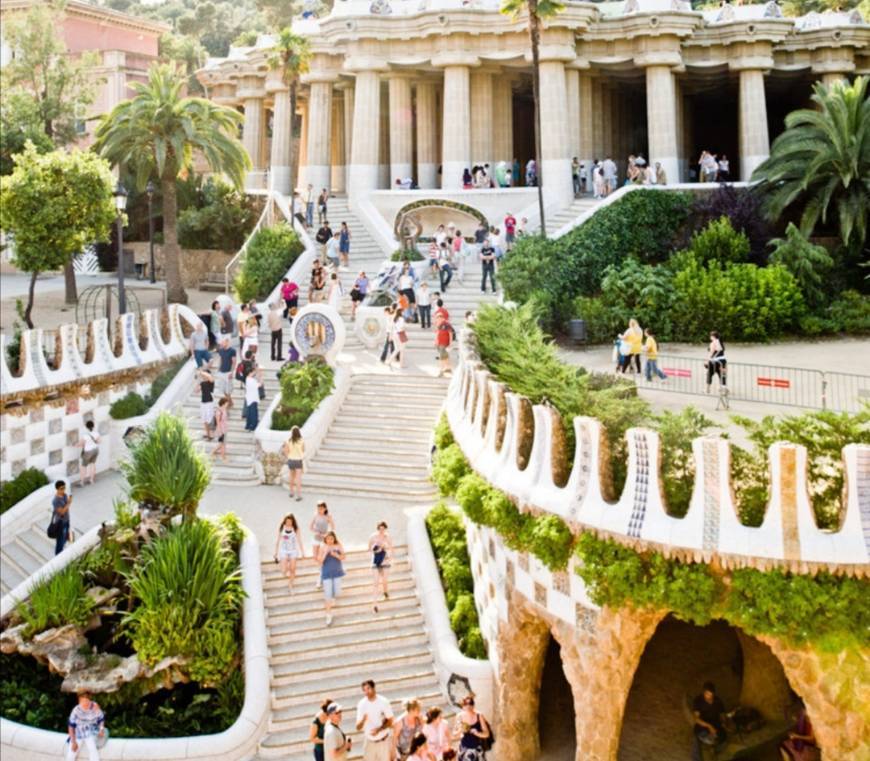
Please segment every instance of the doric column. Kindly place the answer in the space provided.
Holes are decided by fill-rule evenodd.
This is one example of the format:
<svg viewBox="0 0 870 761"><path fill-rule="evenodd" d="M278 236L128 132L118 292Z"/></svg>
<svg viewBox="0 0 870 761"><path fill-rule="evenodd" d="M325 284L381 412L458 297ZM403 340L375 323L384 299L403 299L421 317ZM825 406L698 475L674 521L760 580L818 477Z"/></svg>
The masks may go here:
<svg viewBox="0 0 870 761"><path fill-rule="evenodd" d="M313 185L315 193L319 193L322 188L329 188L331 183L330 154L332 102L332 83L328 81L315 81L310 84L307 150L307 182Z"/></svg>
<svg viewBox="0 0 870 761"><path fill-rule="evenodd" d="M298 159L296 188L304 189L307 185L307 144L308 122L308 105L307 101L302 101L298 104L300 119L300 135L297 155Z"/></svg>
<svg viewBox="0 0 870 761"><path fill-rule="evenodd" d="M243 145L251 160L251 170L246 181L248 187L261 186L260 174L264 168L264 157L262 151L263 134L265 130L265 116L264 102L265 92L262 88L262 81L256 77L244 77L238 95L242 100L244 108Z"/></svg>
<svg viewBox="0 0 870 761"><path fill-rule="evenodd" d="M493 158L495 162L505 161L511 163L514 154L513 135L513 96L512 81L504 70L496 76L493 82Z"/></svg>
<svg viewBox="0 0 870 761"><path fill-rule="evenodd" d="M686 138L684 98L683 93L683 86L678 77L675 81L676 115L677 147L678 151L678 160L680 175L682 177L688 177L688 150Z"/></svg>
<svg viewBox="0 0 870 761"><path fill-rule="evenodd" d="M578 69L566 69L565 73L566 81L567 105L568 133L568 152L571 157L580 157L580 77Z"/></svg>
<svg viewBox="0 0 870 761"><path fill-rule="evenodd" d="M288 89L281 89L274 92L274 102L270 164L270 185L273 190L286 195L291 192L291 183L290 168L292 129L292 122L290 112L290 98Z"/></svg>
<svg viewBox="0 0 870 761"><path fill-rule="evenodd" d="M403 180L412 176L413 152L413 121L411 81L407 74L399 74L391 73L389 79L389 112L390 170L389 187L393 187L397 178Z"/></svg>
<svg viewBox="0 0 870 761"><path fill-rule="evenodd" d="M666 174L669 183L679 182L679 169L676 132L676 105L674 79L670 66L655 64L646 67L647 120L649 161L653 163L660 162Z"/></svg>
<svg viewBox="0 0 870 761"><path fill-rule="evenodd" d="M603 85L602 80L596 78L592 80L592 108L593 130L593 158L604 159L602 154L603 150L604 117L603 108Z"/></svg>
<svg viewBox="0 0 870 761"><path fill-rule="evenodd" d="M763 71L759 69L742 69L739 74L739 114L741 175L740 180L749 181L755 168L769 157L769 140Z"/></svg>
<svg viewBox="0 0 870 761"><path fill-rule="evenodd" d="M438 148L437 135L436 87L433 82L419 81L416 86L416 137L417 159L417 183L420 188L433 189L437 187Z"/></svg>
<svg viewBox="0 0 870 761"><path fill-rule="evenodd" d="M568 144L568 115L565 107L567 98L565 74L565 67L563 61L541 61L540 66L541 152L541 163L540 172L545 192L552 200L567 204L573 196L571 169L571 161Z"/></svg>
<svg viewBox="0 0 870 761"><path fill-rule="evenodd" d="M345 153L343 99L340 95L332 100L331 135L331 189L337 192L345 192L346 188Z"/></svg>
<svg viewBox="0 0 870 761"><path fill-rule="evenodd" d="M614 148L614 143L613 92L609 83L602 83L602 89L601 104L603 116L602 149L603 157L608 158L615 159Z"/></svg>
<svg viewBox="0 0 870 761"><path fill-rule="evenodd" d="M380 134L379 151L378 174L378 187L381 189L390 189L394 180L390 178L390 138L391 130L390 126L389 95L387 88L381 87L380 94L381 103L380 108Z"/></svg>
<svg viewBox="0 0 870 761"><path fill-rule="evenodd" d="M471 163L481 165L490 164L490 176L492 176L493 162L494 158L493 149L493 78L491 72L474 70L471 74L470 82L471 118Z"/></svg>
<svg viewBox="0 0 870 761"><path fill-rule="evenodd" d="M826 87L830 87L836 83L848 81L848 78L846 74L842 72L826 72L822 74L821 81Z"/></svg>
<svg viewBox="0 0 870 761"><path fill-rule="evenodd" d="M594 110L593 101L593 79L587 74L579 74L579 157L587 173L591 171L592 162L595 157L595 149L593 139L593 114Z"/></svg>
<svg viewBox="0 0 870 761"><path fill-rule="evenodd" d="M470 76L469 67L464 65L446 65L444 69L444 91L442 107L442 188L453 190L462 188L463 169L470 168L471 145L470 140Z"/></svg>
<svg viewBox="0 0 870 761"><path fill-rule="evenodd" d="M380 139L380 81L377 71L365 70L357 73L354 96L353 129L351 161L348 191L351 196L362 198L371 191L377 189L378 171L378 158Z"/></svg>
<svg viewBox="0 0 870 761"><path fill-rule="evenodd" d="M349 83L344 86L343 91L344 145L346 167L345 168L345 188L349 188L349 181L350 167L352 155L352 146L354 111L354 88L353 84Z"/></svg>

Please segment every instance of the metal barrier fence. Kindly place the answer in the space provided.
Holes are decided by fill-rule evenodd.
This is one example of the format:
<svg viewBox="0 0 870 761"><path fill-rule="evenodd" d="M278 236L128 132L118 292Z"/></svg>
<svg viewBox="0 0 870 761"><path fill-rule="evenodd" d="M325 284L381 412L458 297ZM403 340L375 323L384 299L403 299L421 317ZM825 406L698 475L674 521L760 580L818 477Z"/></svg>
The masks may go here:
<svg viewBox="0 0 870 761"><path fill-rule="evenodd" d="M638 383L643 387L678 393L719 396L719 406L728 407L730 401L741 401L816 409L827 409L839 412L858 412L863 402L870 402L870 376L799 368L734 362L728 361L719 372L709 370L707 361L699 358L670 355L658 355L658 368L668 376L665 382L653 375L650 383L643 375Z"/></svg>

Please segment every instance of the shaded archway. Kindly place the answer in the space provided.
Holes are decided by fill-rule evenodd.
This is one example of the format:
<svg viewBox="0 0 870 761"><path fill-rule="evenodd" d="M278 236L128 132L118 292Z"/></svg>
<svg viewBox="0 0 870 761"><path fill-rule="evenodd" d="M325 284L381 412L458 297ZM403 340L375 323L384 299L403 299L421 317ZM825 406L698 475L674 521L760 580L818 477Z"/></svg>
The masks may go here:
<svg viewBox="0 0 870 761"><path fill-rule="evenodd" d="M538 711L538 727L540 747L539 761L574 761L576 749L574 698L571 687L564 673L561 648L557 640L551 636L547 647L541 679L540 700Z"/></svg>
<svg viewBox="0 0 870 761"><path fill-rule="evenodd" d="M704 681L712 681L727 710L739 705L754 707L760 711L768 724L754 739L760 743L752 758L762 761L776 758L777 732L786 729L785 717L789 699L789 687L782 665L767 646L722 621L715 621L702 628L668 616L660 623L645 649L635 674L626 703L617 758L621 761L643 757L656 758L687 758L692 744L691 699L700 692Z"/></svg>

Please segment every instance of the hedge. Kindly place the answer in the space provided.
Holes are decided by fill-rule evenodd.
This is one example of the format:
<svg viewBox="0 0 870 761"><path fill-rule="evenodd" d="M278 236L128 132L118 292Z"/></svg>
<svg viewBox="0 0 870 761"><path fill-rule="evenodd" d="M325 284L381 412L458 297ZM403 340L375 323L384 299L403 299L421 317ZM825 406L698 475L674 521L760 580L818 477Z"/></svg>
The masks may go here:
<svg viewBox="0 0 870 761"><path fill-rule="evenodd" d="M0 482L0 514L2 514L30 494L49 483L49 479L41 470L32 467L24 470L10 481Z"/></svg>
<svg viewBox="0 0 870 761"><path fill-rule="evenodd" d="M265 227L258 230L251 239L244 254L241 269L235 280L234 285L237 300L241 302L265 298L281 280L305 248L290 224L282 223L271 227Z"/></svg>

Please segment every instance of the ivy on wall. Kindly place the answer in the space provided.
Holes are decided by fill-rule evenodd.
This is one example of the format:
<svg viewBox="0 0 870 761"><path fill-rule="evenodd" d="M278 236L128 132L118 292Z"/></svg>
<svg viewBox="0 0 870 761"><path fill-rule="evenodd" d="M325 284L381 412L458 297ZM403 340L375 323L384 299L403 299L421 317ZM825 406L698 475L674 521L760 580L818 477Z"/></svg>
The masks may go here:
<svg viewBox="0 0 870 761"><path fill-rule="evenodd" d="M639 551L586 531L575 537L566 523L556 515L537 515L521 512L511 498L474 472L458 445L454 442L446 417L442 417L435 430L435 455L431 475L443 496L453 496L471 521L495 529L510 549L532 554L553 572L566 569L573 554L576 558L575 571L582 578L594 603L602 606L668 609L679 619L702 625L719 617L753 635L773 635L792 645L812 644L821 650L834 651L870 645L870 581L821 573L815 576L750 569L719 573L707 564L670 559L656 551Z"/></svg>

